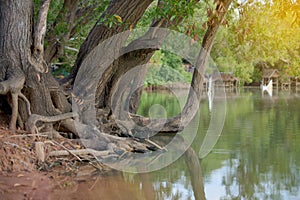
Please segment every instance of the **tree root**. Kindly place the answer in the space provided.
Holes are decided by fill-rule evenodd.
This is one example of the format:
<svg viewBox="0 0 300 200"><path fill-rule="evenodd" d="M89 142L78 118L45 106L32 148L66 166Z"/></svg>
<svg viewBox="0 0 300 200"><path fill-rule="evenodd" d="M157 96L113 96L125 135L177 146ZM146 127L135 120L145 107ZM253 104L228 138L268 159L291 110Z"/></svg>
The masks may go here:
<svg viewBox="0 0 300 200"><path fill-rule="evenodd" d="M9 128L10 130L14 132L16 130L16 126L18 117L18 99L19 97L24 100L26 104L28 116L29 115L30 117L31 113L30 103L29 101L24 94L22 94L20 90L16 90L18 91L11 92L12 102L12 114L10 123Z"/></svg>
<svg viewBox="0 0 300 200"><path fill-rule="evenodd" d="M29 101L25 95L20 92L18 95L18 97L22 98L25 102L27 107L27 111L29 116L32 114L31 111L31 106Z"/></svg>
<svg viewBox="0 0 300 200"><path fill-rule="evenodd" d="M54 141L50 143L54 145L64 149L62 150L53 151L48 154L50 156L66 156L71 155L78 159L76 160L82 161L80 157L81 156L89 154L101 159L108 160L114 160L119 158L121 159L123 154L131 152L140 153L144 153L157 150L166 150L165 148L160 146L152 141L148 139L141 139L129 137L129 138L120 137L104 133L99 130L96 126L83 124L77 119L78 115L72 112L67 113L55 116L43 116L35 114L32 114L29 118L26 125L28 131L30 131L32 135L39 133L37 122L51 123L56 122L62 120L68 123L72 123L72 127L76 129L76 133L80 137L80 141L87 149L74 149L70 150L62 145ZM42 152L37 154L40 163L43 159Z"/></svg>
<svg viewBox="0 0 300 200"><path fill-rule="evenodd" d="M37 134L38 131L36 123L37 124L38 121L49 123L58 122L58 121L77 117L77 114L76 114L72 112L68 113L65 113L60 115L52 116L45 116L34 114L32 114L29 118L26 123L26 128L28 132L29 130L31 134Z"/></svg>
<svg viewBox="0 0 300 200"><path fill-rule="evenodd" d="M16 129L16 125L18 114L18 93L11 93L12 99L12 111L11 120L9 125L9 129L14 132Z"/></svg>
<svg viewBox="0 0 300 200"><path fill-rule="evenodd" d="M100 156L100 157L109 155L112 152L108 151L98 151L91 149L88 148L88 149L69 150L61 150L53 151L49 153L49 156L61 156L76 155L76 157L78 156L87 155L89 154L97 157Z"/></svg>
<svg viewBox="0 0 300 200"><path fill-rule="evenodd" d="M11 95L11 101L12 113L11 120L9 125L9 129L14 132L16 129L16 125L18 117L18 97L22 98L25 102L27 107L28 115L31 115L30 106L30 104L27 98L21 92L25 82L25 77L20 71L19 74L16 72L18 75L13 76L7 80L1 82L0 85L0 94L6 95L10 93Z"/></svg>

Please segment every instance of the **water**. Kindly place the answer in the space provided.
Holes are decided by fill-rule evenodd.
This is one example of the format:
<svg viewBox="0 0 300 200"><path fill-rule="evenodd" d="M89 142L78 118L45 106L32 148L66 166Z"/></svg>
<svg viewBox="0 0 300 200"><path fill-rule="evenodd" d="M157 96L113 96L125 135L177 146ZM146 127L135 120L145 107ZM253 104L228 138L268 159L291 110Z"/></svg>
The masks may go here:
<svg viewBox="0 0 300 200"><path fill-rule="evenodd" d="M272 98L266 94L262 95L260 90L249 89L236 93L227 93L225 124L220 138L210 154L202 159L198 159L198 154L210 120L207 100L202 100L200 111L201 115L198 133L190 149L174 163L158 171L144 174L133 174L119 172L104 178L108 181L113 181L114 185L118 185L118 190L114 190L114 193L119 193L120 199L127 199L121 194L130 192L130 199L206 199L210 200L227 199L300 199L300 108L300 95L285 91L275 93ZM174 116L179 112L178 103L186 98L173 99L169 94L161 93L149 93L143 96L140 112L147 115L151 106L156 104L165 105L167 116ZM100 184L98 190L102 190ZM155 110L151 113L155 115Z"/></svg>

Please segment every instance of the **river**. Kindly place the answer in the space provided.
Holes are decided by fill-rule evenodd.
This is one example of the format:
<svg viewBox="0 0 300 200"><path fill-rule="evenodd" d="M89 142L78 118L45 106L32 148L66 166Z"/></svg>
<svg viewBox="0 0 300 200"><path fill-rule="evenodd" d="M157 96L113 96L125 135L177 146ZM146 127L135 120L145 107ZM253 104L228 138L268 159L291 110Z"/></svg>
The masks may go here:
<svg viewBox="0 0 300 200"><path fill-rule="evenodd" d="M231 92L226 94L226 101L222 100L226 108L226 116L222 132L211 152L203 158L199 159L199 152L211 120L211 114L208 108L209 102L205 99L201 100L199 124L196 135L190 148L178 159L162 169L148 173L136 174L121 172L115 172L109 176L103 177L93 190L96 196L101 193L103 199L157 199L161 200L186 199L228 200L235 199L300 199L300 97L299 93L284 91L274 92L272 97L267 94L262 94L259 89L242 89L238 92ZM181 110L177 103L184 100L166 93L152 92L143 95L139 111L140 114L148 115L152 105L159 105L167 109L164 114L170 117L175 115ZM155 111L151 110L153 116Z"/></svg>

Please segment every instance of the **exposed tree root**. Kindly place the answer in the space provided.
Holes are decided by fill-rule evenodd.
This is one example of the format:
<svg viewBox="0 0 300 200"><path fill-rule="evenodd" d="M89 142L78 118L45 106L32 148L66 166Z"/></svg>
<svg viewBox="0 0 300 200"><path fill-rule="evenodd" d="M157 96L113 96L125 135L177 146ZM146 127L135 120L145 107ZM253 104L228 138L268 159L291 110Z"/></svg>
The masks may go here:
<svg viewBox="0 0 300 200"><path fill-rule="evenodd" d="M26 104L27 110L29 117L32 113L31 112L31 108L30 103L26 96L20 92L18 95L18 96L24 100Z"/></svg>
<svg viewBox="0 0 300 200"><path fill-rule="evenodd" d="M55 156L72 155L76 157L79 154L89 154L106 159L102 156L113 157L120 157L123 153L130 152L136 152L143 153L148 151L152 151L158 149L165 149L157 144L149 140L140 140L132 137L128 138L120 137L108 134L102 132L95 126L83 124L77 119L78 115L72 112L54 116L43 116L35 114L32 114L29 118L26 125L28 131L30 131L32 135L39 133L39 129L43 126L38 127L38 122L51 123L62 121L66 122L75 129L76 133L80 138L81 143L88 149L74 150L69 150L63 147L65 149L63 150L50 153L50 156ZM42 153L37 155L43 155ZM62 146L58 144L57 145Z"/></svg>
<svg viewBox="0 0 300 200"><path fill-rule="evenodd" d="M12 111L11 120L9 125L9 129L12 131L15 131L18 117L18 97L22 98L25 101L27 109L28 115L31 115L30 104L28 100L25 95L22 94L21 91L24 85L25 79L24 75L20 75L21 73L19 75L13 76L11 78L0 83L0 94L7 95L7 94L11 94L11 103Z"/></svg>
<svg viewBox="0 0 300 200"><path fill-rule="evenodd" d="M60 115L52 116L45 116L34 114L31 115L28 119L26 125L26 129L32 133L30 134L37 134L37 130L38 130L37 126L37 122L41 121L42 122L50 123L57 122L61 120L69 119L70 118L77 117L77 114L76 114L72 112L68 113L65 113Z"/></svg>
<svg viewBox="0 0 300 200"><path fill-rule="evenodd" d="M13 92L12 94L11 92L12 102L12 112L11 119L10 123L9 128L11 131L15 131L16 129L16 125L18 114L18 93Z"/></svg>
<svg viewBox="0 0 300 200"><path fill-rule="evenodd" d="M89 154L97 157L100 156L106 156L110 154L112 152L110 151L98 151L91 149L79 149L77 150L61 150L53 151L49 153L49 156L61 156L76 155L80 156Z"/></svg>

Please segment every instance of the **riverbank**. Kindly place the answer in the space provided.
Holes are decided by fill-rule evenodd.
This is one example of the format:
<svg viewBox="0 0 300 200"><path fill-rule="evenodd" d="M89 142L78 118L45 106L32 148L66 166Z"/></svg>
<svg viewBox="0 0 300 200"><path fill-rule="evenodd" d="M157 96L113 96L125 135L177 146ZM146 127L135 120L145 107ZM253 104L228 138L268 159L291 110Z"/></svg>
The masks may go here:
<svg viewBox="0 0 300 200"><path fill-rule="evenodd" d="M68 149L79 149L84 148L74 140L54 139L49 140L47 137L39 136L33 136L24 131L19 130L12 132L8 130L8 124L9 116L4 115L0 115L0 199L75 199L92 190L92 186L96 179L99 181L106 173L112 173L110 169L98 163L89 155L80 158L73 155L52 157L45 156L46 160L43 162L38 161L36 154L35 144L42 141L45 145L45 153L53 151Z"/></svg>

